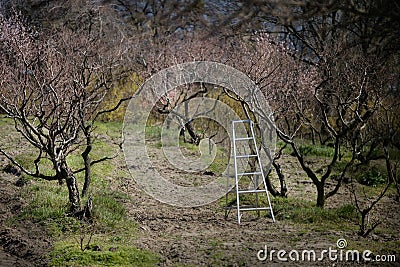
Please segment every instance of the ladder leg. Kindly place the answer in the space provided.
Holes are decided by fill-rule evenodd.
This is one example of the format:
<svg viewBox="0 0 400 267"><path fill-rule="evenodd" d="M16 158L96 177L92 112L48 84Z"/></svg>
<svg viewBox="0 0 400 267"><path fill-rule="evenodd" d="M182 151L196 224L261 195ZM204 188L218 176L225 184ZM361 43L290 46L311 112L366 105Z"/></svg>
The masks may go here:
<svg viewBox="0 0 400 267"><path fill-rule="evenodd" d="M226 186L227 194L226 192L225 198L226 202L225 207L225 220L229 219L228 218L229 212L228 206L229 200L229 189L230 191L229 184L229 172L227 176Z"/></svg>
<svg viewBox="0 0 400 267"><path fill-rule="evenodd" d="M258 184L259 177L257 176L256 175L254 187L255 190L259 189ZM260 195L256 194L256 207L257 209L260 205L259 204L259 196ZM260 210L257 210L257 217L260 218Z"/></svg>
<svg viewBox="0 0 400 267"><path fill-rule="evenodd" d="M240 225L241 216L240 209L240 202L239 198L238 187L237 188L236 192L237 204L237 210L238 224ZM236 179L236 186L238 186L238 184Z"/></svg>
<svg viewBox="0 0 400 267"><path fill-rule="evenodd" d="M240 208L239 189L238 180L237 161L237 156L236 145L235 126L234 121L232 121L232 129L233 145L234 159L235 177L236 198L237 206L237 212L238 224L240 225L241 214L240 213Z"/></svg>
<svg viewBox="0 0 400 267"><path fill-rule="evenodd" d="M269 194L265 180L264 178L264 181L263 181L266 192L268 204L270 208L269 207L270 212L273 222L275 222L275 219L271 203Z"/></svg>
<svg viewBox="0 0 400 267"><path fill-rule="evenodd" d="M225 220L227 220L228 216L228 192L225 196L226 201L225 210Z"/></svg>
<svg viewBox="0 0 400 267"><path fill-rule="evenodd" d="M273 222L275 222L274 212L273 211L270 200L269 193L267 190L267 195L268 201L270 208L270 212Z"/></svg>

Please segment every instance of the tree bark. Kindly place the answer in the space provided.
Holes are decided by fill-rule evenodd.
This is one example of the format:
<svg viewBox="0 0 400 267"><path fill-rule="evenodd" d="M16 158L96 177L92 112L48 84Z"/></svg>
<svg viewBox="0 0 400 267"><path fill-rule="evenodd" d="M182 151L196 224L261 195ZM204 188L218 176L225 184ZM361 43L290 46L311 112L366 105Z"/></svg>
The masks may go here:
<svg viewBox="0 0 400 267"><path fill-rule="evenodd" d="M269 175L270 171L266 176L265 174L265 180L267 187L268 191L270 192L272 196L277 197L275 196L279 196L281 195L281 191L280 193L271 182Z"/></svg>
<svg viewBox="0 0 400 267"><path fill-rule="evenodd" d="M90 133L89 131L85 131L86 139L86 146L85 150L81 155L83 159L84 163L85 173L85 178L83 187L82 192L82 197L83 197L88 194L87 193L91 182L91 160L89 155L92 149L92 145Z"/></svg>
<svg viewBox="0 0 400 267"><path fill-rule="evenodd" d="M200 141L200 136L197 134L196 133L194 128L192 122L188 122L185 126L185 127L187 130L190 136L192 141L195 145L199 145Z"/></svg>
<svg viewBox="0 0 400 267"><path fill-rule="evenodd" d="M273 159L272 164L276 171L279 178L280 184L280 189L279 196L284 197L286 197L287 192L287 188L285 180L280 164L279 164L274 160Z"/></svg>
<svg viewBox="0 0 400 267"><path fill-rule="evenodd" d="M80 199L78 185L76 178L73 173L71 169L68 167L66 162L64 161L61 165L61 177L66 180L66 184L68 189L69 194L70 210L71 213L74 214L80 211L81 206L80 203Z"/></svg>
<svg viewBox="0 0 400 267"><path fill-rule="evenodd" d="M325 192L324 187L325 183L319 182L321 183L316 184L317 192L317 207L319 207L323 208L325 203Z"/></svg>

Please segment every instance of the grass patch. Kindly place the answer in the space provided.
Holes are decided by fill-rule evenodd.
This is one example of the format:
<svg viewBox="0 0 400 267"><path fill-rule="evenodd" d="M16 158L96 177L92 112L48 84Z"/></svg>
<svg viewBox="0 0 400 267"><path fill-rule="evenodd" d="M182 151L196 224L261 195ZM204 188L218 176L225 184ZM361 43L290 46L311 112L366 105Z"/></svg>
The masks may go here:
<svg viewBox="0 0 400 267"><path fill-rule="evenodd" d="M120 139L122 133L121 133L123 125L122 122L116 121L112 121L108 122L96 122L94 126L95 128L95 132L99 134L103 134L108 136L107 137L114 139Z"/></svg>
<svg viewBox="0 0 400 267"><path fill-rule="evenodd" d="M119 192L105 190L107 191L99 192L93 196L94 212L95 217L101 224L105 229L110 231L114 231L119 228L130 227L136 228L136 224L132 221L128 219L125 207L121 203L129 198L127 196ZM118 229L123 231L125 229Z"/></svg>
<svg viewBox="0 0 400 267"><path fill-rule="evenodd" d="M199 150L199 146L192 143L187 142L183 142L183 140L179 140L179 145L181 148L185 148L190 151L195 152Z"/></svg>
<svg viewBox="0 0 400 267"><path fill-rule="evenodd" d="M171 144L170 141L171 139L164 140L164 144L160 141L162 130L159 126L146 126L146 141L157 141L155 142L149 142L148 146L150 145L158 149L160 149L164 146L178 145L181 150L182 154L189 157L195 155L200 156L200 146L189 142L184 142L180 137L179 144ZM221 174L226 169L229 162L229 151L226 150L226 148L217 146L212 149L216 149L216 155L213 161L210 165L206 170L212 172L216 174ZM169 137L174 136L172 133L166 130L165 134Z"/></svg>
<svg viewBox="0 0 400 267"><path fill-rule="evenodd" d="M36 154L32 152L25 152L27 153L16 155L15 160L27 169L33 172L34 172L35 169L34 162L38 154ZM42 173L46 175L54 175L55 173L53 166L50 160L45 158L42 158L39 163L39 168Z"/></svg>
<svg viewBox="0 0 400 267"><path fill-rule="evenodd" d="M27 199L31 199L31 202L25 207L23 209L19 216L22 219L28 219L37 222L42 222L46 221L50 219L55 220L62 218L67 214L69 207L68 202L68 192L66 186L59 186L55 184L55 182L36 181L34 185L25 187L21 193L22 198Z"/></svg>
<svg viewBox="0 0 400 267"><path fill-rule="evenodd" d="M120 245L118 246L101 246L95 245L91 248L97 248L96 250L90 249L82 251L73 244L66 242L57 242L51 255L52 259L49 264L51 266L121 266L136 266L140 267L151 266L156 266L158 259L154 254L133 247ZM96 251L100 249L100 251Z"/></svg>
<svg viewBox="0 0 400 267"><path fill-rule="evenodd" d="M288 198L274 198L272 203L276 218L279 220L287 220L291 221L295 223L306 224L311 224L315 223L322 224L336 224L339 226L345 223L349 222L356 223L358 219L358 215L356 209L353 205L346 204L337 208L325 209L315 206L314 202L304 200Z"/></svg>
<svg viewBox="0 0 400 267"><path fill-rule="evenodd" d="M55 241L53 251L50 255L50 266L155 266L159 260L157 256L148 251L138 249L133 245L135 237L136 223L128 217L125 207L122 203L130 201L128 196L120 192L104 189L95 188L93 195L93 226L89 227L72 217L68 216L68 192L65 186L60 186L56 183L38 180L31 185L26 186L21 192L21 197L31 200L18 216L13 218L8 224L22 223L26 219L44 225ZM79 239L83 237L85 245L92 234L90 245L85 251L81 251ZM94 250L95 247L100 247L101 251Z"/></svg>
<svg viewBox="0 0 400 267"><path fill-rule="evenodd" d="M332 146L317 144L312 144L310 140L307 140L304 139L300 140L296 140L296 144L297 144L299 150L303 156L309 157L313 157L332 158L334 154L334 147ZM343 158L351 158L351 153L348 151L346 151L345 147L341 147L341 151L340 151L342 159ZM290 145L286 145L286 146L283 152L292 156L295 156L292 148ZM277 141L277 148L282 148L285 144L285 143L281 141Z"/></svg>
<svg viewBox="0 0 400 267"><path fill-rule="evenodd" d="M162 131L162 128L158 126L146 126L145 131L145 139L149 141L150 140L160 140Z"/></svg>

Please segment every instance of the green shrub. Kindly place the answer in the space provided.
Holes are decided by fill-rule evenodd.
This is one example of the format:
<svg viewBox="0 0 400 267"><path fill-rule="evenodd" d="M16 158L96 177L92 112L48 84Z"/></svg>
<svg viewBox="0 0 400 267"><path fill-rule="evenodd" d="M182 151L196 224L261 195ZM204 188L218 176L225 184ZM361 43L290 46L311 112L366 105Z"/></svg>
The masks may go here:
<svg viewBox="0 0 400 267"><path fill-rule="evenodd" d="M384 183L387 179L387 174L378 167L377 166L373 166L370 168L365 172L358 175L357 180L360 183L364 185L371 186L376 186Z"/></svg>
<svg viewBox="0 0 400 267"><path fill-rule="evenodd" d="M309 144L311 145L300 145L299 148L300 152L305 156L328 157L332 157L334 154L334 148L326 146L320 145L313 145Z"/></svg>

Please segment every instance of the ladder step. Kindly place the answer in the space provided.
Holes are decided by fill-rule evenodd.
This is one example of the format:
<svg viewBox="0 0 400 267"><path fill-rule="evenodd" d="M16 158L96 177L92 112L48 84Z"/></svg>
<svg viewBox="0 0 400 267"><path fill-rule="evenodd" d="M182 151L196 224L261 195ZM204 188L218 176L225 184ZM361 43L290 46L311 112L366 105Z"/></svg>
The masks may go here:
<svg viewBox="0 0 400 267"><path fill-rule="evenodd" d="M238 141L247 140L251 140L254 138L252 137L243 137L239 138L236 138L233 140Z"/></svg>
<svg viewBox="0 0 400 267"><path fill-rule="evenodd" d="M258 190L252 189L254 190L239 190L238 193L240 194L244 193L242 194L249 193L266 193L266 190L264 189L256 189ZM227 194L229 194L236 193L236 189L230 189L232 190L228 190Z"/></svg>
<svg viewBox="0 0 400 267"><path fill-rule="evenodd" d="M258 207L254 205L242 205L244 206L240 206L240 210L251 208L264 208L264 209L267 207ZM231 210L236 209L237 211L237 206L235 205L230 205L232 206L227 206L223 208L226 210Z"/></svg>
<svg viewBox="0 0 400 267"><path fill-rule="evenodd" d="M239 194L252 193L266 193L266 190L264 189L256 189L251 190L239 190L238 192Z"/></svg>
<svg viewBox="0 0 400 267"><path fill-rule="evenodd" d="M244 120L235 120L231 122L234 123L245 123L246 122L247 123L252 122L248 119Z"/></svg>
<svg viewBox="0 0 400 267"><path fill-rule="evenodd" d="M247 211L262 210L271 210L271 208L269 207L256 207L252 208L240 208L240 211Z"/></svg>
<svg viewBox="0 0 400 267"><path fill-rule="evenodd" d="M261 172L245 172L243 173L238 173L237 176L254 175L259 175L263 173Z"/></svg>
<svg viewBox="0 0 400 267"><path fill-rule="evenodd" d="M249 154L247 155L239 155L235 157L238 158L244 158L253 157L257 157L257 155L255 154Z"/></svg>

